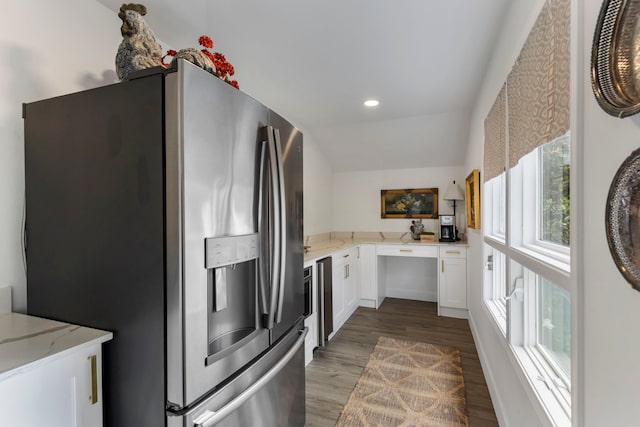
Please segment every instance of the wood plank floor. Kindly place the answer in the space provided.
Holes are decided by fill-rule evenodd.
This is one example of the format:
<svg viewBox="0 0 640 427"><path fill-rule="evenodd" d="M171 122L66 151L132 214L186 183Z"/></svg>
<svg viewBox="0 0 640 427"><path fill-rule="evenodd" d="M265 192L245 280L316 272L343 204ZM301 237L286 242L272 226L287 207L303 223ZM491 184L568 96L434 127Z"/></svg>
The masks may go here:
<svg viewBox="0 0 640 427"><path fill-rule="evenodd" d="M326 347L317 349L314 355L314 359L306 368L306 384L307 426L312 427L334 426L339 415L362 371L380 335L382 336L454 346L460 350L466 393L466 401L470 427L498 426L498 424L469 326L468 321L437 316L437 307L435 303L387 298L378 310L360 307L333 338Z"/></svg>

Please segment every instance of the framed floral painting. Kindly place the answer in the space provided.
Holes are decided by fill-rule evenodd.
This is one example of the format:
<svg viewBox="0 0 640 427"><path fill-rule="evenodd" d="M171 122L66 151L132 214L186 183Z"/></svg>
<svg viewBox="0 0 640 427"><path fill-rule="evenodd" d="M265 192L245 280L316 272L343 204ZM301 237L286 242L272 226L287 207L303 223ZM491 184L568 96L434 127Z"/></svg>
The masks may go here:
<svg viewBox="0 0 640 427"><path fill-rule="evenodd" d="M415 189L381 190L381 218L427 218L438 219L438 188L421 188Z"/></svg>

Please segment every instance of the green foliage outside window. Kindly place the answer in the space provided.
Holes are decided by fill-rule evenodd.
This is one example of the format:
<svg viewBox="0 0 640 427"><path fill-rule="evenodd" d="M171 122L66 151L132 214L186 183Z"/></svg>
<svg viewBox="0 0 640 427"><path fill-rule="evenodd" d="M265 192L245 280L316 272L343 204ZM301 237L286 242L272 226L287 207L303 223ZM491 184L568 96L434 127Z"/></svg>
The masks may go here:
<svg viewBox="0 0 640 427"><path fill-rule="evenodd" d="M539 237L541 240L565 246L570 246L570 139L568 134L541 146L541 161L542 171L541 200L542 206Z"/></svg>

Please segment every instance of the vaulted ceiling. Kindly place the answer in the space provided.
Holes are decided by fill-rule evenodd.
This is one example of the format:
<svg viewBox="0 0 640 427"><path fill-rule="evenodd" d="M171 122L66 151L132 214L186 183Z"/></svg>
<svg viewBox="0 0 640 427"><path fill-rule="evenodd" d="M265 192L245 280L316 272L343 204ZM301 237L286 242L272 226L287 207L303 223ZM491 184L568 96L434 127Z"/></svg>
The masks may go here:
<svg viewBox="0 0 640 427"><path fill-rule="evenodd" d="M197 38L204 33L216 43L212 51L221 51L234 66L241 89L271 107L303 129L317 144L336 171L412 168L463 165L468 138L470 113L486 69L495 39L509 4L509 0L325 0L321 1L305 0L145 0L148 11L145 19L166 48L198 47ZM120 21L116 16L122 0L98 0L114 12L114 31L119 31ZM377 108L365 108L362 102L373 97L381 102Z"/></svg>

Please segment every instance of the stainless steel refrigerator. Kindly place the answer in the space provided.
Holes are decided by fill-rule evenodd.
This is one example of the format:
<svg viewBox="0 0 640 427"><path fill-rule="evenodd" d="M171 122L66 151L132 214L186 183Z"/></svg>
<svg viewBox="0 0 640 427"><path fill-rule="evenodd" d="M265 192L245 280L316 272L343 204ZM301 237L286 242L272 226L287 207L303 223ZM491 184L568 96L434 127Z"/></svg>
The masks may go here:
<svg viewBox="0 0 640 427"><path fill-rule="evenodd" d="M27 313L115 332L114 339L104 347L104 420L106 426L303 426L305 422L304 371L302 200L302 134L274 111L188 62L180 61L173 70L155 69L143 71L129 81L24 105L26 213Z"/></svg>

